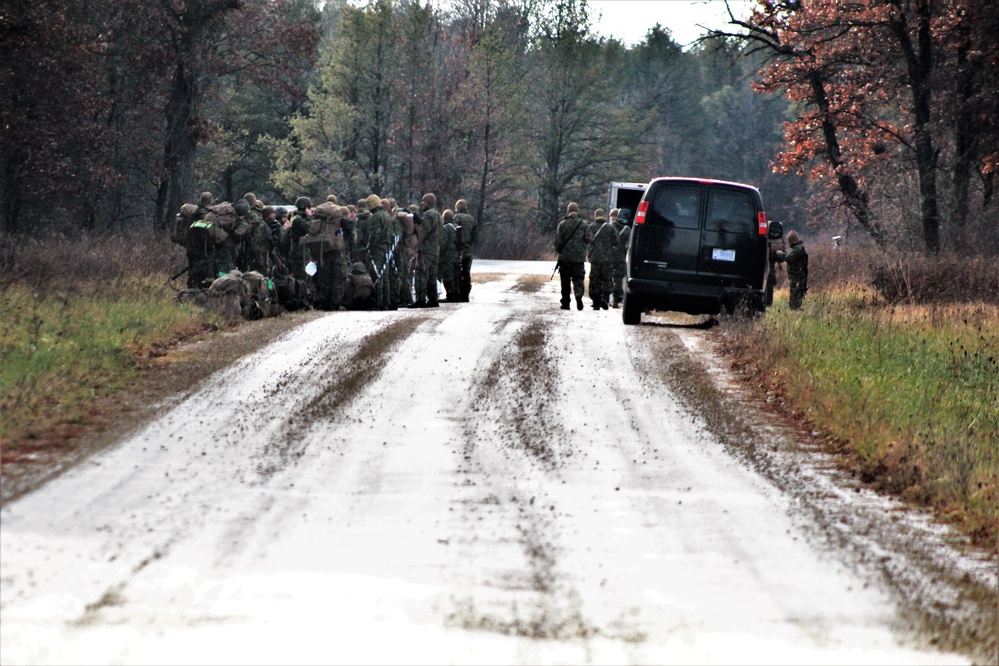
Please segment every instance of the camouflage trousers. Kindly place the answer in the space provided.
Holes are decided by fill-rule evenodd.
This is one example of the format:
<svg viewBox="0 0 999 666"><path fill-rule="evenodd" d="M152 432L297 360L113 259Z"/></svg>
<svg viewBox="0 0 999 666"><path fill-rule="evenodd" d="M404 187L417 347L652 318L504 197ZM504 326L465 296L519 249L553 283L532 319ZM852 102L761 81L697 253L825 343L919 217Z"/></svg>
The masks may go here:
<svg viewBox="0 0 999 666"><path fill-rule="evenodd" d="M401 308L410 305L413 301L413 286L414 274L413 263L414 259L406 250L401 250L399 260L399 304Z"/></svg>
<svg viewBox="0 0 999 666"><path fill-rule="evenodd" d="M624 293L623 284L626 274L626 263L624 259L613 262L613 288L611 292L613 299L613 306L616 307L622 302Z"/></svg>
<svg viewBox="0 0 999 666"><path fill-rule="evenodd" d="M807 291L807 282L803 281L790 281L789 305L792 310L797 310L801 308L805 294Z"/></svg>
<svg viewBox="0 0 999 666"><path fill-rule="evenodd" d="M439 266L440 276L440 280L443 284L446 292L446 297L449 302L461 302L460 278L461 272L461 266L460 259L450 261L442 261Z"/></svg>
<svg viewBox="0 0 999 666"><path fill-rule="evenodd" d="M377 256L371 255L368 268L374 282L374 290L372 295L377 309L385 310L390 308L393 302L393 298L391 294L390 277L390 272L391 268L385 255Z"/></svg>
<svg viewBox="0 0 999 666"><path fill-rule="evenodd" d="M568 308L570 304L572 295L575 294L577 305L581 310L584 292L585 266L583 262L560 262L559 269L561 288L561 303L564 308Z"/></svg>
<svg viewBox="0 0 999 666"><path fill-rule="evenodd" d="M315 304L317 308L325 310L337 310L342 304L342 299L348 273L347 258L340 253L326 253L317 263L317 272L312 278L316 293L316 299Z"/></svg>
<svg viewBox="0 0 999 666"><path fill-rule="evenodd" d="M437 283L438 269L438 256L429 254L419 254L417 262L417 266L415 270L415 281L416 303L438 303Z"/></svg>
<svg viewBox="0 0 999 666"><path fill-rule="evenodd" d="M473 259L473 256L463 256L461 259L461 266L459 279L460 285L460 300L463 302L468 302L470 293L472 287L470 271Z"/></svg>
<svg viewBox="0 0 999 666"><path fill-rule="evenodd" d="M589 293L592 303L594 309L606 308L608 305L608 299L613 289L613 266L612 262L591 262L590 270Z"/></svg>

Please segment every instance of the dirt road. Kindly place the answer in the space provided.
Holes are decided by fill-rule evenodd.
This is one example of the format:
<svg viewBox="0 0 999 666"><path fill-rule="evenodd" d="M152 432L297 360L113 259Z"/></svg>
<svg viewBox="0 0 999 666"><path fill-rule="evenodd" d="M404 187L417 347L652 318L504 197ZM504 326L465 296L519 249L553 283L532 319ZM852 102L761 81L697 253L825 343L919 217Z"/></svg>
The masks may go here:
<svg viewBox="0 0 999 666"><path fill-rule="evenodd" d="M994 620L994 564L954 551L945 532L845 480L732 386L710 349L710 330L662 325L622 326L619 311L560 311L544 264L479 263L479 270L504 273L474 286L471 303L388 313L336 313L308 322L201 384L199 390L133 437L3 508L0 535L0 661L7 663L947 663L984 659L994 642L986 627Z"/></svg>

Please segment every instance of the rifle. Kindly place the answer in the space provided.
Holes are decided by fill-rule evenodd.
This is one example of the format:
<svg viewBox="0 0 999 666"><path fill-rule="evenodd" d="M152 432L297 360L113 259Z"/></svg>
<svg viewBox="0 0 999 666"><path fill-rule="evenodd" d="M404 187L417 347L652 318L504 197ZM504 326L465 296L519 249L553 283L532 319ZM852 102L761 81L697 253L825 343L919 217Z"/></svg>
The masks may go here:
<svg viewBox="0 0 999 666"><path fill-rule="evenodd" d="M560 267L560 260L557 260L557 261L553 270L552 277L551 275L550 280L554 278L555 274L559 271Z"/></svg>
<svg viewBox="0 0 999 666"><path fill-rule="evenodd" d="M181 270L177 273L171 276L168 281L174 281L188 271L191 265L187 265L189 266L186 266Z"/></svg>

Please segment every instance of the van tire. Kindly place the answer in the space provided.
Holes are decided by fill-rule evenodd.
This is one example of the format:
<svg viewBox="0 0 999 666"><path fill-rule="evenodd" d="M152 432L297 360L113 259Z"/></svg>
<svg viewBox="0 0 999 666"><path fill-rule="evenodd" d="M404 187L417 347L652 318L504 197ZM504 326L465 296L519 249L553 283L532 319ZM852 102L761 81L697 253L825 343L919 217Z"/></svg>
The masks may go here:
<svg viewBox="0 0 999 666"><path fill-rule="evenodd" d="M637 325L641 323L641 316L642 312L634 298L629 298L628 292L625 292L623 300L622 313L622 318L625 325Z"/></svg>

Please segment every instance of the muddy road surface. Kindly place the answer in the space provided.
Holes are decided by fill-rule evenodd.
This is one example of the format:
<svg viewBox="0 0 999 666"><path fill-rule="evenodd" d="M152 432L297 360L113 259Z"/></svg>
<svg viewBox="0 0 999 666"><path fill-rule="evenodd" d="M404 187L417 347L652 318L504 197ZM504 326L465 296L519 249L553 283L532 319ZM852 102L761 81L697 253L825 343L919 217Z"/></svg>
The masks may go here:
<svg viewBox="0 0 999 666"><path fill-rule="evenodd" d="M335 313L306 322L215 375L136 434L3 507L0 535L0 661L7 663L956 663L989 661L995 646L995 563L960 551L946 531L837 475L834 465L740 392L711 348L711 329L650 318L646 326L624 327L618 310L561 312L549 264L479 262L471 303L397 312Z"/></svg>

